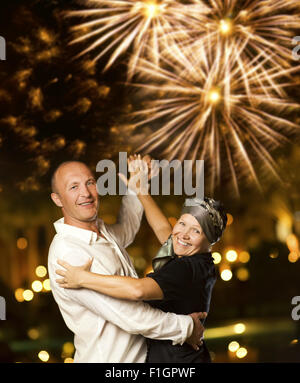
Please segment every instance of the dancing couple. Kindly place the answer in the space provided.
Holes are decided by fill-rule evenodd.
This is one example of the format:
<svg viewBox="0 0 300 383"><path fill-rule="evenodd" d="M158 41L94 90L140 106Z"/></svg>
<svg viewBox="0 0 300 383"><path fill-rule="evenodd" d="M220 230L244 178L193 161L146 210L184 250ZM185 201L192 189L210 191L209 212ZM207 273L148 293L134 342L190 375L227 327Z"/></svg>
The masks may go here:
<svg viewBox="0 0 300 383"><path fill-rule="evenodd" d="M63 217L54 223L56 234L50 246L48 264L52 292L67 326L74 334L75 362L121 363L125 362L170 363L197 363L210 362L210 356L203 338L204 324L209 308L212 291L216 278L216 273L211 252L211 246L220 239L226 226L227 217L222 204L210 198L186 200L178 220L173 228L151 196L136 188L130 189L130 180L139 170L130 172L128 195L123 196L117 223L108 226L98 216L100 200L96 188L96 180L90 169L83 162L69 161L58 166L52 177L52 200L61 209ZM147 221L162 245L153 260L153 271L143 278L139 278L125 249L133 242L139 229L144 210ZM128 159L129 165L138 158L132 156ZM147 156L146 163L150 169L150 162Z"/></svg>

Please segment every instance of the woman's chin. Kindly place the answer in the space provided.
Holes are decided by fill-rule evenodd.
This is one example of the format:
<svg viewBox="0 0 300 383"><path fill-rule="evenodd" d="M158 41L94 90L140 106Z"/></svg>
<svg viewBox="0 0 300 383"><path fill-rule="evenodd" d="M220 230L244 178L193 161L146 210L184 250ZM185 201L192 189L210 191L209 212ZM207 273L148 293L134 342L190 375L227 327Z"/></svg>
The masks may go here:
<svg viewBox="0 0 300 383"><path fill-rule="evenodd" d="M174 246L174 251L176 255L180 256L187 255L187 249L183 249L179 246Z"/></svg>

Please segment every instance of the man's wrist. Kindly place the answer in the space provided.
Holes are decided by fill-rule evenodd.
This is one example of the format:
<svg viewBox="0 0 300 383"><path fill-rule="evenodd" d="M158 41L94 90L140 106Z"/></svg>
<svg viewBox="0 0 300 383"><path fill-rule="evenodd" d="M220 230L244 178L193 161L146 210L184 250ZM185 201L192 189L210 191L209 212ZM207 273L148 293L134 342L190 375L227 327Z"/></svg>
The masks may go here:
<svg viewBox="0 0 300 383"><path fill-rule="evenodd" d="M192 334L194 329L194 322L192 317L188 315L176 315L179 317L179 321L181 328L181 333L182 335L180 341L175 341L173 340L172 344L174 345L178 344L182 345Z"/></svg>

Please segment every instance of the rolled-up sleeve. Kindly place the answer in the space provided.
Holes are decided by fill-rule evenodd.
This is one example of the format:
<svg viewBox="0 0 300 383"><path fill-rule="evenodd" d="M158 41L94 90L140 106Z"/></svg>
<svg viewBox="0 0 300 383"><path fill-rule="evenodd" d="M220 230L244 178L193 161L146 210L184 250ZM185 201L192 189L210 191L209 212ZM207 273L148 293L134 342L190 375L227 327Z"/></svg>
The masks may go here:
<svg viewBox="0 0 300 383"><path fill-rule="evenodd" d="M129 246L133 241L140 227L141 222L143 214L143 207L136 194L130 191L130 194L126 195L122 198L122 201L117 221L117 223L112 225L106 225L107 230L114 238L119 245L125 248Z"/></svg>
<svg viewBox="0 0 300 383"><path fill-rule="evenodd" d="M57 286L55 281L55 290L60 289L59 294L63 294L65 299L69 299L83 306L103 319L112 323L127 332L133 334L140 334L147 338L165 340L172 340L174 344L183 344L193 331L193 321L191 317L184 315L177 315L173 313L165 313L161 310L155 309L146 303L142 302L135 302L117 299L107 296L91 290L83 289L63 289ZM77 254L74 258L74 251L63 254L59 254L59 258L64 260L73 265L81 265L87 263L88 255ZM52 264L51 268L52 272L52 286L53 284L53 274L55 269L59 268L60 265ZM92 270L97 273L101 273L100 264L97 262L97 270ZM76 258L76 264L73 263Z"/></svg>

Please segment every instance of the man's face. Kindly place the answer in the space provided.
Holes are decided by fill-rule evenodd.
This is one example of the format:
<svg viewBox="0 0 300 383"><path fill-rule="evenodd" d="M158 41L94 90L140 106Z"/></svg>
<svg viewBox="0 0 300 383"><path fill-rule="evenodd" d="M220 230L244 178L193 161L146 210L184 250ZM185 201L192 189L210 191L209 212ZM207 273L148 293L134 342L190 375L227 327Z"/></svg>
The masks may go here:
<svg viewBox="0 0 300 383"><path fill-rule="evenodd" d="M58 206L62 207L65 220L65 222L70 222L74 223L78 222L92 222L97 218L99 206L99 202L95 179L88 167L83 164L74 162L64 165L57 171L56 178L56 183L57 193L52 193L52 198Z"/></svg>
<svg viewBox="0 0 300 383"><path fill-rule="evenodd" d="M175 225L172 232L172 236L174 252L179 256L186 256L191 255L202 252L209 252L210 244L206 236L196 218L190 214L183 214L179 219Z"/></svg>

